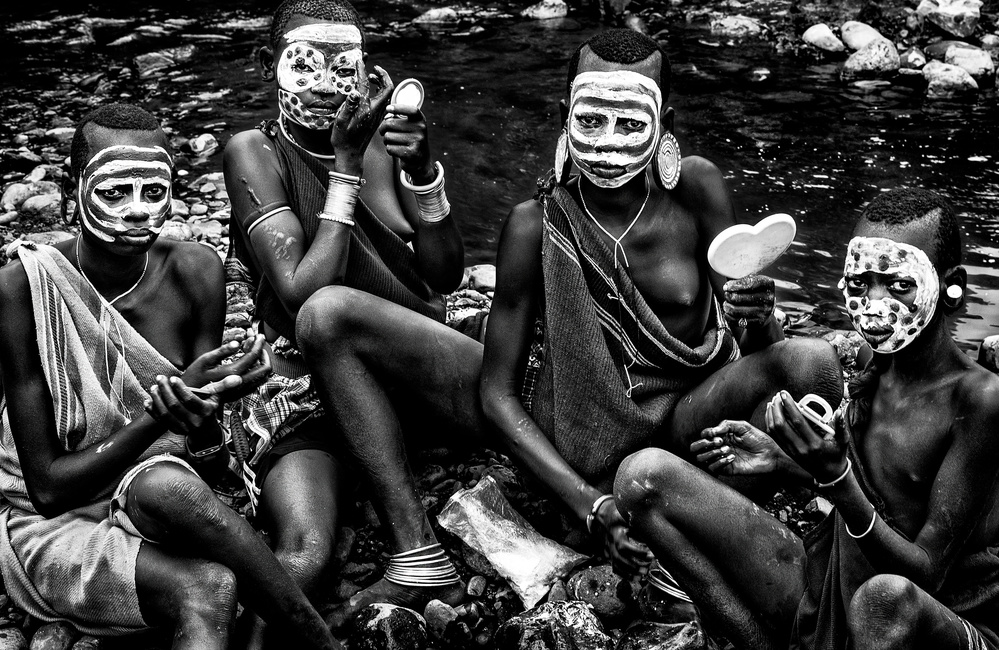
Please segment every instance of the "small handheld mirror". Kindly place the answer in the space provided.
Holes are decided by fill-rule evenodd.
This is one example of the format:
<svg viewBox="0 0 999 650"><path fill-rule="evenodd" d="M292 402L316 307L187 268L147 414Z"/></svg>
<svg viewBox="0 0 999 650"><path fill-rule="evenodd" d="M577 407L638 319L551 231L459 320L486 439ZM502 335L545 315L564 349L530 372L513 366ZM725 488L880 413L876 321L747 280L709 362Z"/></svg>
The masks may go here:
<svg viewBox="0 0 999 650"><path fill-rule="evenodd" d="M738 224L725 229L715 237L708 248L707 257L709 264L714 271L728 278L735 279L758 273L778 259L787 249L793 241L796 233L796 223L790 215L781 213L768 216L754 226Z"/></svg>
<svg viewBox="0 0 999 650"><path fill-rule="evenodd" d="M425 96L425 91L423 85L418 79L412 78L407 78L397 84L393 92L390 103L396 105L414 106L418 108L422 108Z"/></svg>
<svg viewBox="0 0 999 650"><path fill-rule="evenodd" d="M830 425L834 415L834 411L826 400L820 396L815 394L806 394L797 404L804 417L827 434L834 434L834 430Z"/></svg>

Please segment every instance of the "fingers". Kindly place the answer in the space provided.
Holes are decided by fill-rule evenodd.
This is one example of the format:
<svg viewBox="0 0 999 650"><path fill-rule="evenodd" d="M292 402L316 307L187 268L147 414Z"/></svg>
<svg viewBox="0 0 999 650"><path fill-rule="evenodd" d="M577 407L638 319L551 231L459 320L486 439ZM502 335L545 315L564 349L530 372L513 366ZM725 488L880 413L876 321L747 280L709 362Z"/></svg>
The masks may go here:
<svg viewBox="0 0 999 650"><path fill-rule="evenodd" d="M765 292L774 293L775 284L772 278L761 275L750 275L742 278L733 279L726 281L723 288L726 293L731 292L735 293L748 292Z"/></svg>
<svg viewBox="0 0 999 650"><path fill-rule="evenodd" d="M261 355L266 342L263 334L257 334L252 340L252 344L247 352L239 359L218 369L227 375L239 375L245 373L261 360Z"/></svg>
<svg viewBox="0 0 999 650"><path fill-rule="evenodd" d="M223 360L237 353L240 349L240 345L238 341L233 341L222 345L216 349L203 354L194 362L203 365L208 368L212 368L221 364Z"/></svg>
<svg viewBox="0 0 999 650"><path fill-rule="evenodd" d="M205 418L211 416L215 411L217 403L214 399L202 399L189 389L179 377L168 377L161 375L156 378L156 383L150 387L150 397L146 404L146 409L154 419L163 423L172 430L179 433L187 433L199 427Z"/></svg>
<svg viewBox="0 0 999 650"><path fill-rule="evenodd" d="M369 76L371 85L375 86L376 90L375 94L370 99L371 110L380 112L384 110L390 99L395 87L391 78L385 69L375 64L374 69L375 73Z"/></svg>
<svg viewBox="0 0 999 650"><path fill-rule="evenodd" d="M409 123L425 121L425 117L421 109L416 106L400 104L390 104L386 106L386 113L385 122L393 121L398 122L402 125Z"/></svg>
<svg viewBox="0 0 999 650"><path fill-rule="evenodd" d="M342 131L347 131L355 116L361 103L361 94L358 89L348 94L346 98L337 111L334 121L335 127Z"/></svg>

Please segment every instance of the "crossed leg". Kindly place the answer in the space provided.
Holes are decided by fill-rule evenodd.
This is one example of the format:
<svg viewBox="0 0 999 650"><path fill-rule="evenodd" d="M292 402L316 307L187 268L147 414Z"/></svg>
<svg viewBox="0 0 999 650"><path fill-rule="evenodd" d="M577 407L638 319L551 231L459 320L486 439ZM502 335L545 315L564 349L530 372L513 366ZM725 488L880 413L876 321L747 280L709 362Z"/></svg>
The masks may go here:
<svg viewBox="0 0 999 650"><path fill-rule="evenodd" d="M384 299L346 287L336 286L319 290L300 308L296 336L325 407L336 421L349 450L372 488L376 509L389 534L395 554L417 550L437 542L419 498L416 483L408 463L400 419L418 422L420 431L438 431L442 440L460 440L465 444L482 439L485 423L477 390L482 358L482 345L448 327ZM344 618L370 602L387 602L417 607L433 598L455 603L463 597L460 583L438 587L405 587L384 579L353 597L341 613ZM419 405L419 412L398 413L398 404Z"/></svg>
<svg viewBox="0 0 999 650"><path fill-rule="evenodd" d="M715 624L737 647L756 648L786 647L793 616L804 590L804 548L799 538L748 498L664 449L649 448L627 457L619 468L613 489L619 509L630 524L632 535L645 542L697 604L707 620Z"/></svg>
<svg viewBox="0 0 999 650"><path fill-rule="evenodd" d="M144 543L137 560L136 575L140 606L147 620L168 620L176 625L174 648L225 648L228 642L238 585L238 596L247 606L305 647L318 648L340 648L322 619L261 538L247 522L219 501L208 486L193 472L176 463L157 463L137 475L129 487L124 510L137 530L157 544Z"/></svg>

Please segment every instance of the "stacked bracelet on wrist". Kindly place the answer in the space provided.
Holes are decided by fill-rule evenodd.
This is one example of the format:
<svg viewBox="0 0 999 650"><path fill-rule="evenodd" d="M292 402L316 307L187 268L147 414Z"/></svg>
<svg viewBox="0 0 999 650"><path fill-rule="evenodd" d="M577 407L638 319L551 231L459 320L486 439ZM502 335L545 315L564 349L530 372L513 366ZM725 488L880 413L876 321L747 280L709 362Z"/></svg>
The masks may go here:
<svg viewBox="0 0 999 650"><path fill-rule="evenodd" d="M435 163L436 177L430 184L423 186L417 186L412 183L412 178L404 172L400 172L400 181L403 186L414 193L418 206L421 220L428 223L441 221L450 214L450 206L444 189L445 181L445 176L442 164L439 161Z"/></svg>
<svg viewBox="0 0 999 650"><path fill-rule="evenodd" d="M824 489L832 487L845 480L852 469L852 462L849 457L847 459L846 466L842 474L830 482L826 483L821 483L817 480L813 478L814 486L819 489Z"/></svg>
<svg viewBox="0 0 999 650"><path fill-rule="evenodd" d="M604 494L597 498L592 504L590 513L586 516L586 527L588 532L592 533L592 527L593 523L596 518L600 508L606 501L615 499L612 494Z"/></svg>
<svg viewBox="0 0 999 650"><path fill-rule="evenodd" d="M332 221L349 226L354 226L353 216L356 203L360 190L365 181L360 177L329 171L328 189L325 206L317 216L320 220Z"/></svg>

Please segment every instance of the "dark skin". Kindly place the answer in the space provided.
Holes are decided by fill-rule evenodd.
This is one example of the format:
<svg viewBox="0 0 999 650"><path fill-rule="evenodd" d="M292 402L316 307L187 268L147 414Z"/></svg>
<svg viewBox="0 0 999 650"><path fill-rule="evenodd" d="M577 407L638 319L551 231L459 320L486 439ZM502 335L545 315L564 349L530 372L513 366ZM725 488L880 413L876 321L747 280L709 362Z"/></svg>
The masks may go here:
<svg viewBox="0 0 999 650"><path fill-rule="evenodd" d="M289 120L284 124L295 141L312 153L336 157L324 162L330 170L365 178L359 198L379 220L414 247L417 270L431 288L444 293L454 290L463 278L463 245L453 215L433 223L422 222L413 193L400 185L399 174L404 170L416 185L428 185L436 176L425 115L418 107L389 104L394 85L386 71L375 65L373 75L362 72L359 88L349 95L320 92L320 87L297 94L304 107L319 103L336 111L333 129L325 131L307 129ZM281 457L267 476L261 495L261 515L275 542L275 553L308 592L318 586L332 551L339 507L339 470L333 457L319 450L301 450ZM318 292L343 285L351 226L322 220L312 243L307 247L299 218L288 209L264 221L248 238L257 267L270 282L291 318L295 318L306 301ZM253 129L236 135L227 146L223 168L232 203L234 222L244 236L256 208L287 199L277 157L269 138ZM373 301L365 306L376 326L351 334L372 342L377 350L401 359L394 347L422 350L418 329L433 328L436 337L460 336L440 325L386 301ZM335 395L325 400L326 409L340 424L352 418L342 396L342 381L332 376L347 367L331 364L327 355L349 351L339 339L305 355L317 386ZM393 407L382 395L383 388L375 382L368 389L351 379L350 383L364 399L360 409L380 425L387 419L397 425ZM258 53L264 81L275 81L275 58L288 44L283 37ZM380 503L392 500L399 482L390 473L372 469L376 494ZM420 532L426 519L414 487L412 498L405 498L406 516ZM286 31L305 25L335 23L296 14L287 22ZM365 443L385 450L381 437L360 426L357 434ZM477 372L480 346L472 341L453 342L463 350L471 346L474 363L466 364ZM251 635L251 648L265 644L263 628L258 620ZM381 593L370 600L412 603L408 595L401 601L393 594ZM365 454L361 457L397 457L394 448L391 453ZM274 340L278 334L263 322L268 340ZM300 486L307 484L322 487L302 493ZM404 372L426 377L410 365ZM405 476L408 472L404 459L397 464ZM406 323L402 331L388 324ZM298 340L304 352L309 341Z"/></svg>
<svg viewBox="0 0 999 650"><path fill-rule="evenodd" d="M705 258L708 245L719 232L736 223L734 209L720 170L704 158L684 157L679 184L671 191L660 190L646 171L619 188L599 188L582 175L566 187L578 203L581 191L592 215L615 236L621 235L640 209L649 183L653 186L644 213L622 243L629 263L628 270L640 293L672 335L689 345L699 345L710 325L712 302L717 298L730 322L746 317L748 328L734 328L744 354L763 349L752 361L732 363L681 399L665 429L669 433L660 445L678 451L686 448L704 426L718 419L718 403L749 416L760 410L760 401L780 384L798 391L802 382L784 381L790 356L781 344L770 346L784 337L772 317L774 302L774 281L759 275L728 281L710 269ZM487 419L518 459L583 522L602 491L586 481L560 455L520 402L521 374L533 335L534 320L544 295L541 255L543 207L534 199L514 207L506 221L500 240L497 265L497 289L491 311L480 390ZM626 526L613 501L605 501L594 518L613 564L623 573L643 572L650 559L647 549L630 538ZM644 61L629 65L604 61L585 47L580 57L579 72L631 70L659 81L660 56L657 52ZM831 398L836 395L838 363L822 352L831 372ZM674 110L666 107L661 114L662 127L672 131ZM602 235L609 247L614 240ZM569 114L563 101L563 118Z"/></svg>
<svg viewBox="0 0 999 650"><path fill-rule="evenodd" d="M57 250L85 273L100 294L111 299L137 282L147 250L150 258L145 275L133 291L113 305L132 326L181 372L175 377L159 376L150 391L146 414L108 435L101 444L69 453L57 438L52 403L38 350L28 282L19 263L0 269L0 298L5 306L0 323L0 357L12 430L30 500L38 513L49 518L89 503L123 473L156 439L169 430L188 437L192 451L219 445L222 434L213 417L220 400L232 399L253 388L271 372L262 337L252 343L239 361L223 366L221 361L238 351L238 346L219 346L224 316L224 284L222 266L215 252L202 246L152 238L140 245L117 237L111 244L93 237L84 227L82 237L57 244ZM135 579L142 616L149 623L175 627L174 648L225 648L236 607L236 584L246 586L246 602L310 647L337 648L321 619L247 522L219 502L197 474L171 463L157 463L139 477L128 488L125 511L141 534L158 543L143 542L137 558ZM167 146L163 131L119 131L91 125L86 127L91 153L113 145ZM143 228L148 216L141 212L124 216L130 228ZM208 385L210 394L192 392Z"/></svg>
<svg viewBox="0 0 999 650"><path fill-rule="evenodd" d="M969 359L950 337L944 315L957 312L964 300L945 297L947 286L965 287L966 271L957 267L940 271L940 300L935 318L911 344L890 356L890 365L879 378L867 428L853 432L859 457L895 528L878 518L858 544L878 575L856 591L848 616L853 644L858 648L962 648L966 634L958 617L934 598L958 556L995 544L999 534L999 476L994 460L999 452L999 439L994 435L999 419L999 380ZM720 621L730 638L765 647L782 646L803 588L804 549L798 543L788 546L786 529L770 516L757 511L744 498L691 467L671 467L675 475L668 479L651 468L652 455L630 457L619 473L616 488L632 512L632 525L657 551L678 536L704 545L685 560L688 568L695 559L712 566L739 606L726 606L693 571L681 570L702 609ZM700 462L722 476L776 473L801 481L828 483L846 474L834 487L823 489L855 536L869 529L874 509L852 471L847 471L845 433L821 434L804 419L793 400L783 390L767 405L766 433L744 422L727 421L705 430L691 448ZM717 525L689 508L664 506L658 496L685 491L700 483L715 493L735 522L762 522L751 547L725 548L711 538ZM889 238L921 248L935 262L933 216L900 227L861 222L854 235ZM874 300L889 295L908 305L914 301L915 283L889 275L871 272L847 279L851 295L865 295ZM641 495L637 485L648 479L656 488ZM783 561L763 566L758 558L783 557ZM740 614L767 612L762 622ZM763 573L763 579L747 580L750 570Z"/></svg>

